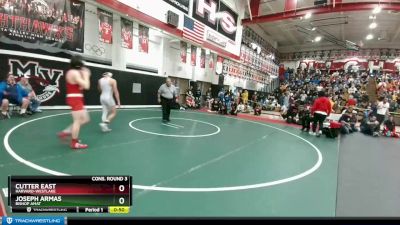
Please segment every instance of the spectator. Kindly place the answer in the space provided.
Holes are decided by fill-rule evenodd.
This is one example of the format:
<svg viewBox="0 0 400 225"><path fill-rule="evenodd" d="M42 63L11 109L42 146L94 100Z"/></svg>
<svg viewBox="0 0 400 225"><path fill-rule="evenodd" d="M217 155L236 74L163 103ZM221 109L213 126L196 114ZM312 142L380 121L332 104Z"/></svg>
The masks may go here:
<svg viewBox="0 0 400 225"><path fill-rule="evenodd" d="M258 95L256 91L255 91L253 95L252 94L252 98L253 108L257 107L256 106L258 101Z"/></svg>
<svg viewBox="0 0 400 225"><path fill-rule="evenodd" d="M352 95L357 91L357 89L353 83L349 89L348 88L348 92L351 96Z"/></svg>
<svg viewBox="0 0 400 225"><path fill-rule="evenodd" d="M356 127L355 126L356 120L355 115L353 112L353 108L351 107L350 106L340 118L339 121L341 124L341 133L343 134L347 134L352 133L357 131Z"/></svg>
<svg viewBox="0 0 400 225"><path fill-rule="evenodd" d="M218 94L219 101L223 102L224 101L225 93L224 89L222 87Z"/></svg>
<svg viewBox="0 0 400 225"><path fill-rule="evenodd" d="M308 133L310 131L311 115L310 111L310 107L311 106L307 105L302 112L301 117L301 121L302 127L301 131L306 131Z"/></svg>
<svg viewBox="0 0 400 225"><path fill-rule="evenodd" d="M211 111L217 111L218 113L219 109L219 101L216 99L212 102L211 107Z"/></svg>
<svg viewBox="0 0 400 225"><path fill-rule="evenodd" d="M303 90L300 95L300 104L304 104L306 102L307 96L307 95L304 90Z"/></svg>
<svg viewBox="0 0 400 225"><path fill-rule="evenodd" d="M321 90L318 94L318 98L315 101L311 110L311 114L313 115L313 121L312 132L310 132L311 135L315 135L320 136L322 133L323 123L327 116L329 116L331 112L331 104L328 98L326 97L325 96L325 92ZM317 125L319 125L319 129L318 134L316 132Z"/></svg>
<svg viewBox="0 0 400 225"><path fill-rule="evenodd" d="M378 136L379 136L379 132L380 128L379 123L377 120L376 116L372 114L368 115L370 116L364 118L360 126L361 130L361 132L367 135Z"/></svg>
<svg viewBox="0 0 400 225"><path fill-rule="evenodd" d="M244 104L241 102L238 104L237 111L240 112L244 112L245 108Z"/></svg>
<svg viewBox="0 0 400 225"><path fill-rule="evenodd" d="M193 94L193 88L191 85L190 88L186 91L185 96L186 94L186 106L190 108L194 108L195 106L195 100Z"/></svg>
<svg viewBox="0 0 400 225"><path fill-rule="evenodd" d="M233 115L237 116L238 112L238 106L237 101L233 101L231 105L231 107L230 114Z"/></svg>
<svg viewBox="0 0 400 225"><path fill-rule="evenodd" d="M28 95L21 86L22 85L17 84L13 75L8 75L7 80L0 83L0 97L2 100L2 109L1 118L4 119L8 118L8 115L7 115L9 103L11 103L17 105L21 107L20 114L20 116L24 117L28 116L26 112L29 105L29 100L27 99Z"/></svg>
<svg viewBox="0 0 400 225"><path fill-rule="evenodd" d="M229 114L228 113L227 107L226 106L223 101L219 101L218 106L219 106L219 110L218 110L220 114L225 115Z"/></svg>
<svg viewBox="0 0 400 225"><path fill-rule="evenodd" d="M194 98L197 108L200 108L201 104L201 96L202 94L200 89L200 85L197 85L197 87L193 94Z"/></svg>
<svg viewBox="0 0 400 225"><path fill-rule="evenodd" d="M378 102L377 107L377 112L376 116L379 123L379 127L384 122L385 118L389 111L388 112L390 105L388 102L388 99L385 97L383 97L381 101Z"/></svg>
<svg viewBox="0 0 400 225"><path fill-rule="evenodd" d="M259 116L260 116L262 111L261 108L260 104L256 103L255 107L254 108L254 115Z"/></svg>
<svg viewBox="0 0 400 225"><path fill-rule="evenodd" d="M247 105L248 101L248 92L249 91L245 90L244 91L242 94L242 100L245 105Z"/></svg>
<svg viewBox="0 0 400 225"><path fill-rule="evenodd" d="M242 96L243 94L242 90L239 90L238 93L239 104L243 102L242 98L244 97Z"/></svg>
<svg viewBox="0 0 400 225"><path fill-rule="evenodd" d="M398 138L399 136L396 131L396 125L394 121L394 117L391 115L390 114L388 121L387 119L384 123L384 126L383 135L389 137L394 137Z"/></svg>
<svg viewBox="0 0 400 225"><path fill-rule="evenodd" d="M346 107L355 107L357 104L357 102L353 95L349 95L349 97L346 104Z"/></svg>
<svg viewBox="0 0 400 225"><path fill-rule="evenodd" d="M206 95L206 100L207 108L210 109L211 109L211 105L214 100L212 97L212 89L211 87L207 90Z"/></svg>
<svg viewBox="0 0 400 225"><path fill-rule="evenodd" d="M35 92L32 87L29 83L29 81L26 77L22 77L19 82L18 82L24 90L27 94L28 92L28 98L30 101L30 107L29 105L30 110L34 113L38 113L42 112L39 108L39 107L41 103L38 99Z"/></svg>

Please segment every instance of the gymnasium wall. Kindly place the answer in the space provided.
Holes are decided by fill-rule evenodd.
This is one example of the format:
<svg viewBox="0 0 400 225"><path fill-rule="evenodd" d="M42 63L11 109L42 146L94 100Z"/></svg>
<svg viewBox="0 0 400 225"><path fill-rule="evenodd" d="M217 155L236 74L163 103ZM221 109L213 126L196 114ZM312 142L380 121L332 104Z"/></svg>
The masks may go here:
<svg viewBox="0 0 400 225"><path fill-rule="evenodd" d="M83 55L93 71L93 81L98 78L103 71L111 71L115 73L114 77L119 81L121 92L130 94L123 97L122 104L127 105L147 105L156 104L153 91L164 79L166 75L184 79L205 82L208 86L219 83L219 77L215 74L216 54L212 54L214 61L214 67L210 69L208 64L210 55L207 50L206 63L206 68L200 68L200 60L201 48L197 48L196 66L190 65L190 43L188 43L187 62L182 64L180 57L180 40L154 28L149 28L149 49L148 53L139 52L138 25L143 23L133 18L129 18L125 15L109 9L98 3L85 1ZM80 54L52 46L5 39L0 36L0 79L10 72L17 76L22 76L26 73L32 73L33 77L40 77L45 80L35 88L36 92L43 94L44 101L42 105L51 106L64 105L64 74L60 76L57 84L51 75L41 74L40 70L46 67L50 71L66 71L71 54ZM165 11L172 10L180 15L179 28L183 28L183 13L161 0L156 1L166 7L158 7L156 11L146 1L125 1L137 4L135 9L153 17L165 23ZM113 13L113 44L102 43L99 39L98 30L99 23L97 13L98 8ZM121 16L133 21L133 49L126 49L121 47ZM239 55L240 48L242 27L239 23L235 43L230 43L222 50ZM238 22L244 15L243 2L235 0L225 0L223 1L239 15ZM94 88L87 93L88 98L87 105L98 105L98 95ZM132 82L142 83L142 94L132 94ZM20 61L20 71L14 72L9 60ZM241 87L248 89L258 89L256 85L244 83ZM59 90L54 93L48 90L55 88ZM49 93L42 93L45 87L50 86L46 89ZM143 92L150 91L148 96ZM226 81L233 85L228 78ZM23 57L17 55L25 55ZM31 69L35 65L35 69Z"/></svg>
<svg viewBox="0 0 400 225"><path fill-rule="evenodd" d="M2 77L9 73L19 78L24 76L29 78L31 84L40 100L44 106L61 106L65 105L65 74L69 66L69 61L61 58L50 57L46 57L39 55L27 54L29 57L20 56L15 54L4 54L0 53L0 65ZM88 63L88 68L92 71L91 82L91 89L85 92L85 103L88 105L99 105L99 93L97 89L97 81L101 78L103 73L107 71L114 74L113 78L117 80L120 93L121 104L126 105L157 105L157 91L159 87L164 81L164 77L150 76L131 71L116 70L109 66L99 65ZM141 85L140 93L133 93L133 83Z"/></svg>

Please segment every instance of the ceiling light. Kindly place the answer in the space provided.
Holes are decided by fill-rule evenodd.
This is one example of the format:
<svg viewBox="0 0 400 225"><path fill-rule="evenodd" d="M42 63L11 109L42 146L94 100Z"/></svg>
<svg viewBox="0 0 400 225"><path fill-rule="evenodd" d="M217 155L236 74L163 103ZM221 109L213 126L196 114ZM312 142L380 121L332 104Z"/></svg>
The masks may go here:
<svg viewBox="0 0 400 225"><path fill-rule="evenodd" d="M374 38L375 37L371 34L369 34L366 36L366 40L370 40Z"/></svg>
<svg viewBox="0 0 400 225"><path fill-rule="evenodd" d="M320 36L316 36L318 37L315 37L314 41L315 39L315 42L317 42L321 41L322 37Z"/></svg>
<svg viewBox="0 0 400 225"><path fill-rule="evenodd" d="M314 31L318 28L314 27L311 27L313 28L310 30Z"/></svg>
<svg viewBox="0 0 400 225"><path fill-rule="evenodd" d="M371 15L370 14L369 19L376 19L376 16L375 15Z"/></svg>
<svg viewBox="0 0 400 225"><path fill-rule="evenodd" d="M305 13L307 14L303 17L306 19L307 19L311 18L312 14L310 13Z"/></svg>
<svg viewBox="0 0 400 225"><path fill-rule="evenodd" d="M375 29L377 27L377 23L376 22L372 22L369 26L370 29Z"/></svg>
<svg viewBox="0 0 400 225"><path fill-rule="evenodd" d="M381 8L382 7L378 6L374 8L372 12L373 14L377 14L381 12Z"/></svg>

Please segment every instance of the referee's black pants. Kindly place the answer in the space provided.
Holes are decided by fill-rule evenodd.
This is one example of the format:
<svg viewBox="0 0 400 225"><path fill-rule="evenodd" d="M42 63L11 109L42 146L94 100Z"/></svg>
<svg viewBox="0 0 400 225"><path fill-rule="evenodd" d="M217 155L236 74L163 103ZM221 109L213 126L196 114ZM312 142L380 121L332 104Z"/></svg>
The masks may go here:
<svg viewBox="0 0 400 225"><path fill-rule="evenodd" d="M327 115L316 113L314 113L312 129L312 132L316 132L317 125L319 125L319 133L320 131L322 132L323 127L323 123L325 120L327 116Z"/></svg>
<svg viewBox="0 0 400 225"><path fill-rule="evenodd" d="M161 98L162 111L163 117L163 121L170 121L170 116L171 108L172 108L174 103L174 99L169 99L162 97Z"/></svg>

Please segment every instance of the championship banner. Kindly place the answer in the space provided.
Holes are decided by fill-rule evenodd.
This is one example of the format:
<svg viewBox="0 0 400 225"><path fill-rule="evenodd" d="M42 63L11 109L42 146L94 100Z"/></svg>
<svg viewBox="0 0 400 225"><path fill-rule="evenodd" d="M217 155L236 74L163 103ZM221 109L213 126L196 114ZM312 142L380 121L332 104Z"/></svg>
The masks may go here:
<svg viewBox="0 0 400 225"><path fill-rule="evenodd" d="M209 57L209 61L208 65L209 63L209 68L212 69L214 68L214 57L213 53L210 53Z"/></svg>
<svg viewBox="0 0 400 225"><path fill-rule="evenodd" d="M121 18L121 32L122 46L123 48L132 49L133 47L133 22L126 19L125 18Z"/></svg>
<svg viewBox="0 0 400 225"><path fill-rule="evenodd" d="M205 49L201 49L200 62L200 68L205 68L205 56L206 54Z"/></svg>
<svg viewBox="0 0 400 225"><path fill-rule="evenodd" d="M148 52L149 48L149 28L145 26L139 24L139 52L149 53Z"/></svg>
<svg viewBox="0 0 400 225"><path fill-rule="evenodd" d="M79 1L63 0L20 1L10 1L0 0L0 37L10 40L37 44L59 48L79 52L83 52L85 11L85 4Z"/></svg>
<svg viewBox="0 0 400 225"><path fill-rule="evenodd" d="M111 44L112 44L112 33L113 29L112 25L113 21L113 17L112 13L105 11L101 9L97 9L97 12L99 24L99 41L104 43Z"/></svg>
<svg viewBox="0 0 400 225"><path fill-rule="evenodd" d="M186 63L187 61L187 43L183 41L180 42L180 47L181 53L180 51L181 61L182 63Z"/></svg>
<svg viewBox="0 0 400 225"><path fill-rule="evenodd" d="M220 56L217 56L216 69L216 74L218 75L222 74L223 70L223 64L224 58Z"/></svg>
<svg viewBox="0 0 400 225"><path fill-rule="evenodd" d="M240 55L240 61L242 62L246 61L244 60L245 58L245 46L243 45L241 46Z"/></svg>
<svg viewBox="0 0 400 225"><path fill-rule="evenodd" d="M197 46L192 45L191 48L191 64L192 66L196 66Z"/></svg>

